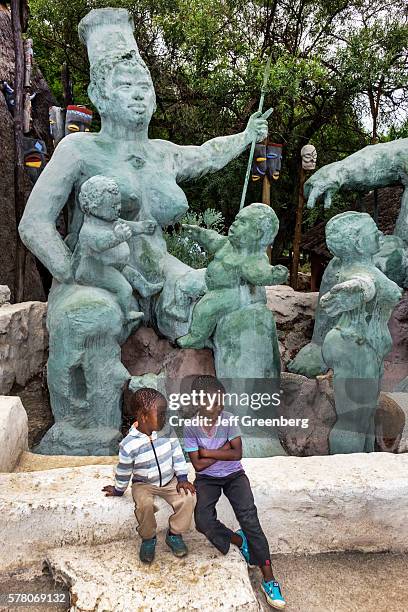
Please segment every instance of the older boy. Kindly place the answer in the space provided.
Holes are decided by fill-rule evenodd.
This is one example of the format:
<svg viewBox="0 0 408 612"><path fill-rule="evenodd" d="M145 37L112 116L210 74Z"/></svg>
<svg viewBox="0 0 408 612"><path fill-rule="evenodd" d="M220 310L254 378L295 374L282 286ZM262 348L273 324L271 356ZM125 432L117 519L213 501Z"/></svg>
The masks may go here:
<svg viewBox="0 0 408 612"><path fill-rule="evenodd" d="M195 485L197 497L195 512L195 522L197 530L205 535L220 552L227 554L231 544L236 545L247 562L259 566L263 575L261 587L270 606L282 610L286 605L278 584L274 577L271 564L269 546L259 521L250 484L240 461L242 457L242 444L239 430L235 423L232 414L224 410L222 400L225 390L221 382L211 376L200 376L195 379L192 386L203 398L205 392L208 402L204 400L198 413L202 423L185 428L184 435L185 448L196 471ZM217 519L216 505L222 493L228 498L241 529L234 532Z"/></svg>
<svg viewBox="0 0 408 612"><path fill-rule="evenodd" d="M180 444L173 430L169 429L163 430L166 419L167 402L163 395L154 389L144 388L135 392L131 397L131 409L136 421L120 444L119 461L116 471L114 486L108 485L103 488L107 496L122 496L132 476L132 493L135 504L135 513L138 524L137 530L142 540L139 556L142 562L151 563L154 558L157 539L154 500L155 496L163 498L175 510L169 519L169 528L166 535L166 542L176 557L184 557L188 551L181 534L189 529L193 513L195 488L187 479L188 470Z"/></svg>

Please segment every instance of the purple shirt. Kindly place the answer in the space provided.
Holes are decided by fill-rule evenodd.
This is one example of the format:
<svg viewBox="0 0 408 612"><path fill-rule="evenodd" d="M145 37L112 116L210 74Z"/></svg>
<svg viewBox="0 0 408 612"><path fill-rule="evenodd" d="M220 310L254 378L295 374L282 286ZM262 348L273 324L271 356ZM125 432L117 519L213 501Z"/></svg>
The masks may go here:
<svg viewBox="0 0 408 612"><path fill-rule="evenodd" d="M199 450L199 448L215 450L221 448L227 442L241 435L238 425L235 423L236 419L231 413L224 411L219 415L217 422L210 432L206 430L199 424L186 425L184 428L184 451L191 452ZM243 469L242 465L240 461L233 460L231 461L217 461L209 467L202 470L198 473L214 477L224 477ZM198 416L194 417L198 420Z"/></svg>

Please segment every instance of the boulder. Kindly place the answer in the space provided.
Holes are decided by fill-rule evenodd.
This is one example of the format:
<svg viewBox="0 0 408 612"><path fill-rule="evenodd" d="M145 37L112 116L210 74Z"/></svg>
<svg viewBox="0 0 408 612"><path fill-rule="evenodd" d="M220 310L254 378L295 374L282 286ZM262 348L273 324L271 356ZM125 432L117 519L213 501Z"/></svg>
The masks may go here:
<svg viewBox="0 0 408 612"><path fill-rule="evenodd" d="M137 557L137 539L130 539L106 545L58 548L47 553L46 562L53 577L69 586L74 610L122 612L133 610L154 610L160 612L179 610L246 610L255 612L259 610L256 597L252 588L245 562L236 548L232 547L227 556L222 555L201 535L191 532L184 537L190 551L187 559L176 559L164 542L164 533L159 535L155 561L147 568Z"/></svg>
<svg viewBox="0 0 408 612"><path fill-rule="evenodd" d="M266 287L267 299L267 304L274 314L279 339L281 347L281 353L282 361L284 366L292 359L297 352L310 341L313 331L315 312L317 307L318 293L314 292L305 293L297 291L286 285L278 285L274 286Z"/></svg>
<svg viewBox="0 0 408 612"><path fill-rule="evenodd" d="M244 467L252 485L259 516L272 550L276 553L310 553L344 551L374 552L379 551L408 552L408 524L406 519L408 508L408 454L373 453L313 457L277 457L244 460ZM103 486L112 482L113 466L88 466L74 468L63 468L39 472L4 474L0 480L0 533L7 533L7 537L0 540L0 570L22 567L45 558L49 550L66 546L98 545L122 540L137 541L133 499L129 490L123 497L107 498L101 490ZM237 525L227 500L222 496L218 513L221 519L233 528ZM166 529L170 508L159 499L157 517L160 530Z"/></svg>
<svg viewBox="0 0 408 612"><path fill-rule="evenodd" d="M10 302L11 293L9 287L6 285L0 285L0 306L4 306L2 305L7 304Z"/></svg>
<svg viewBox="0 0 408 612"><path fill-rule="evenodd" d="M0 472L12 472L19 460L21 454L28 449L28 424L27 415L19 397L0 396Z"/></svg>
<svg viewBox="0 0 408 612"><path fill-rule="evenodd" d="M162 374L165 379L165 385L168 393L176 393L180 391L180 384L185 378L202 374L215 375L214 360L211 349L181 349L173 345L166 339L160 338L152 328L141 327L122 345L122 362L132 376L142 376L149 373L154 374Z"/></svg>
<svg viewBox="0 0 408 612"><path fill-rule="evenodd" d="M47 358L48 338L46 327L46 316L47 304L42 302L24 302L17 304L6 304L0 307L0 393L8 394L15 383L22 386L31 378L41 372Z"/></svg>

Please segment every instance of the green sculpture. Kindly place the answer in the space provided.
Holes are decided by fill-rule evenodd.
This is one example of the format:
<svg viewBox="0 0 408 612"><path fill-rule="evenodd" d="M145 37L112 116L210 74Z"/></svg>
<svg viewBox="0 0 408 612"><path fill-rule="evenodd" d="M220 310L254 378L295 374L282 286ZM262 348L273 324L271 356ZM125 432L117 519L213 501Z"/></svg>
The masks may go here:
<svg viewBox="0 0 408 612"><path fill-rule="evenodd" d="M155 326L162 335L172 340L187 334L193 301L205 291L204 270L193 270L167 253L162 228L179 220L188 208L187 198L177 183L219 170L244 151L254 138L261 140L267 136L267 121L257 113L252 115L244 132L211 140L200 146L181 146L159 139L153 140L148 137L149 122L156 108L155 92L150 74L139 53L133 34L133 22L127 10L106 8L91 11L79 24L80 39L87 45L91 76L89 95L101 116L101 131L97 133L80 132L66 136L59 144L31 194L19 229L22 240L52 273L54 280L49 300L48 327L50 335L48 382L55 424L41 441L39 449L43 453L100 454L115 453L120 435L122 389L130 375L120 362L120 345L141 322L123 314L144 311L144 322ZM143 233L121 229L122 247L130 252L128 264L138 274L137 289L125 304L119 305L117 288L94 277L94 265L99 256L81 254L81 242L85 239L84 214L79 201L82 185L97 174L115 181L121 194L120 220L131 228L132 223L148 223ZM172 314L168 307L175 302L175 287L180 278L185 279L184 289L191 294L190 314L184 322ZM69 234L64 242L56 229L56 219L66 204L69 209ZM89 194L96 199L99 187L93 186ZM164 285L157 295L147 295L159 285ZM88 263L78 269L77 264L84 256ZM87 212L88 227L96 223ZM143 292L144 278L149 284Z"/></svg>
<svg viewBox="0 0 408 612"><path fill-rule="evenodd" d="M392 341L388 326L389 316L402 295L401 289L375 266L373 256L380 251L380 234L375 223L367 213L347 212L335 216L326 224L326 240L329 249L338 260L336 283L320 298L320 307L328 316L337 318L337 323L325 336L322 351L324 361L334 372L334 389L337 420L330 434L329 443L331 453L374 452L374 416L379 396L384 357L392 348Z"/></svg>
<svg viewBox="0 0 408 612"><path fill-rule="evenodd" d="M270 266L266 252L266 247L274 242L279 226L279 221L273 210L264 204L257 203L248 206L239 212L226 237L214 231L191 225L185 225L192 237L214 257L207 269L205 278L207 289L206 293L194 306L189 333L178 339L178 344L185 348L203 348L213 333L220 319L225 315L248 305L248 300L242 300L243 294L249 292L252 286L261 286L286 283L289 270L283 266Z"/></svg>
<svg viewBox="0 0 408 612"><path fill-rule="evenodd" d="M121 195L117 185L113 180L97 175L84 182L79 193L79 204L84 216L83 222L73 256L73 265L75 281L80 284L99 287L114 293L127 321L137 320L143 317L143 313L131 310L133 290L137 290L140 295L147 297L159 292L163 283L149 283L133 266L129 265L130 252L128 241L133 235L153 233L157 224L153 221L125 222L119 218L121 207Z"/></svg>
<svg viewBox="0 0 408 612"><path fill-rule="evenodd" d="M391 279L402 287L408 287L408 271L406 250L408 245L408 138L368 146L344 159L320 168L306 181L304 189L305 195L308 199L308 206L313 207L319 197L323 197L325 207L329 209L333 195L343 188L364 192L380 187L401 183L405 186L401 201L401 206L393 236L380 236L380 251L374 255L374 263ZM288 365L288 371L311 377L328 371L322 356L322 344L327 333L336 323L336 318L329 318L319 305L317 309L312 341L303 348ZM319 298L335 285L340 263L335 256L329 263L323 275L319 294Z"/></svg>

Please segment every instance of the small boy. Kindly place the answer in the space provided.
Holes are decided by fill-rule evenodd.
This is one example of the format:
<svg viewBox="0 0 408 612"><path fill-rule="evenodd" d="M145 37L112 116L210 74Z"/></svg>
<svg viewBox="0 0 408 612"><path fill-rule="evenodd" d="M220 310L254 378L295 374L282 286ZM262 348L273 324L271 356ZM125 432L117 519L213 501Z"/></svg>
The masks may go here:
<svg viewBox="0 0 408 612"><path fill-rule="evenodd" d="M195 488L187 479L188 468L179 442L173 430L169 429L163 430L166 420L167 403L165 397L155 389L143 388L136 391L131 397L130 411L136 420L129 432L120 444L119 463L116 469L114 486L108 485L103 488L107 496L122 496L132 476L132 493L135 504L135 513L138 524L137 530L142 539L139 556L142 562L152 563L155 553L157 524L155 518L154 496L161 497L173 508L174 512L169 519L169 526L166 536L166 542L176 557L184 557L188 551L181 534L189 529L193 513Z"/></svg>
<svg viewBox="0 0 408 612"><path fill-rule="evenodd" d="M119 188L115 181L102 175L96 175L84 182L79 193L79 202L84 218L73 257L74 274L76 282L105 289L115 294L127 320L137 320L143 317L143 313L133 310L133 290L136 289L141 296L147 297L159 292L163 284L148 282L137 269L130 265L130 248L127 242L136 234L152 234L156 228L156 221L125 221L120 219L121 205L121 196Z"/></svg>
<svg viewBox="0 0 408 612"><path fill-rule="evenodd" d="M285 283L288 275L288 269L282 265L270 266L266 251L267 246L273 243L279 228L279 220L271 207L260 203L253 203L239 212L229 229L228 236L221 235L214 231L192 225L184 225L192 237L209 253L215 255L206 270L205 279L207 290L205 294L194 306L189 333L179 338L177 342L181 348L203 348L213 333L220 318L226 314L241 308L241 290L243 286L248 286L250 290L255 286L261 286ZM187 296L183 294L182 285L176 283L175 290L176 302L181 306L186 303Z"/></svg>
<svg viewBox="0 0 408 612"><path fill-rule="evenodd" d="M211 376L199 376L194 381L191 389L200 393L200 400L205 395L198 412L200 425L186 426L184 432L184 445L196 472L195 486L197 498L195 510L195 519L196 529L205 535L216 548L225 555L228 551L231 543L237 546L248 564L258 565L263 575L261 587L269 604L276 609L285 608L285 601L282 595L279 584L274 577L271 565L269 546L259 521L250 484L240 461L242 457L242 444L239 429L234 423L233 415L223 409L223 398L225 390L221 382ZM235 533L217 519L216 505L222 493L227 497L241 528Z"/></svg>

